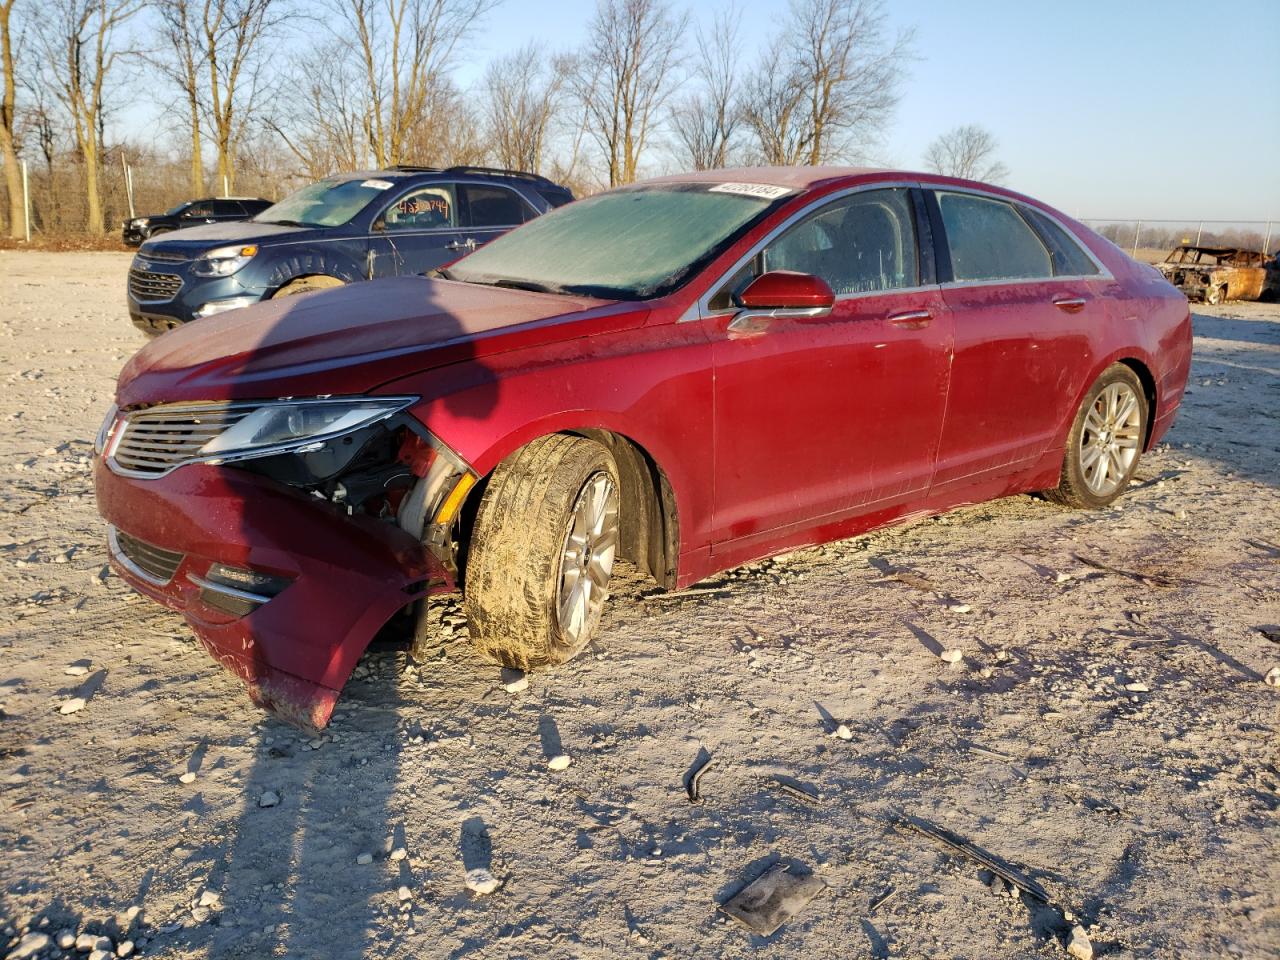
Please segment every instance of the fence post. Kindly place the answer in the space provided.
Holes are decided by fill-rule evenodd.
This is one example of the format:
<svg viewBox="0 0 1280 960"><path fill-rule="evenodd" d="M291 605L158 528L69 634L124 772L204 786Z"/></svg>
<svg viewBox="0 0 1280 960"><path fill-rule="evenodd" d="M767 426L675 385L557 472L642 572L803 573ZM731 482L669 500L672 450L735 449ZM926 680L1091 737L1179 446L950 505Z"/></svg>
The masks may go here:
<svg viewBox="0 0 1280 960"><path fill-rule="evenodd" d="M121 151L122 174L124 182L129 212L129 216L131 219L136 216L135 211L131 172L127 162L125 152Z"/></svg>
<svg viewBox="0 0 1280 960"><path fill-rule="evenodd" d="M25 235L26 242L30 244L31 236L31 224L28 167L28 162L24 159L22 162L22 176L24 211Z"/></svg>
<svg viewBox="0 0 1280 960"><path fill-rule="evenodd" d="M1269 254L1270 250L1269 251L1272 228L1272 222L1267 220L1266 229L1266 235L1264 241L1262 253Z"/></svg>
<svg viewBox="0 0 1280 960"><path fill-rule="evenodd" d="M1203 227L1203 221L1200 221L1198 225L1195 244L1197 246L1199 246L1201 242L1202 231Z"/></svg>
<svg viewBox="0 0 1280 960"><path fill-rule="evenodd" d="M1131 256L1136 260L1136 256L1139 244L1139 239L1142 223L1141 219L1136 222L1135 234Z"/></svg>
<svg viewBox="0 0 1280 960"><path fill-rule="evenodd" d="M224 186L223 194L224 198L229 197L229 180L228 176L224 173L223 180L223 188Z"/></svg>

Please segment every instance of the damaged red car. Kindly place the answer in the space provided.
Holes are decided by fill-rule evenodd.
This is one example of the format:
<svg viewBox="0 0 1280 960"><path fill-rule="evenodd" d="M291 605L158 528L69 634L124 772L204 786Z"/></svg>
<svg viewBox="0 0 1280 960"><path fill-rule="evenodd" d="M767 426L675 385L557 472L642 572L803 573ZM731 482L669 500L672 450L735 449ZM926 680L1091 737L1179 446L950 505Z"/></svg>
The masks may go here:
<svg viewBox="0 0 1280 960"><path fill-rule="evenodd" d="M1141 455L1167 432L1182 399L1192 350L1188 303L1165 279L1063 214L1002 188L920 174L812 167L717 171L656 179L581 200L523 226L430 277L393 278L254 306L161 335L127 363L97 442L96 485L115 570L137 590L182 613L211 655L245 682L254 699L303 727L323 727L351 671L374 635L398 617L408 628L430 594L461 590L473 642L502 663L526 669L571 659L597 631L615 563L625 559L670 590L755 559L987 499L1034 490L1072 507L1104 507L1126 488Z"/></svg>

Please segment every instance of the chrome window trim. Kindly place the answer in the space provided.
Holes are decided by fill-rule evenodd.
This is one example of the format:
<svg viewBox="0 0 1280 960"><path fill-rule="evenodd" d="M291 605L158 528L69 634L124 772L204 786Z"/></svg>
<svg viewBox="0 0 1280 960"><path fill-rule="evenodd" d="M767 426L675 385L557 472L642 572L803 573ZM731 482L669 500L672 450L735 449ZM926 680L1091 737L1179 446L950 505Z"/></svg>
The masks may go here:
<svg viewBox="0 0 1280 960"><path fill-rule="evenodd" d="M742 308L710 309L709 302L722 286L780 235L801 220L822 207L857 193L880 189L918 188L922 185L918 181L892 180L857 185L832 192L816 198L779 224L728 269L722 273L690 307L678 318L677 322L688 322L710 317L731 315ZM893 288L873 291L862 291L837 295L835 299L837 303L858 298L932 290L938 288L935 284ZM919 245L919 237L913 223L917 246Z"/></svg>
<svg viewBox="0 0 1280 960"><path fill-rule="evenodd" d="M1089 281L1114 281L1114 275L1091 249L1078 238L1074 231L1057 216L1047 210L1007 196L968 186L951 186L911 180L887 180L857 185L824 195L803 207L773 229L732 266L721 274L677 319L677 323L690 322L710 317L731 315L740 308L728 308L714 311L709 308L709 302L722 286L784 231L822 206L856 193L877 189L910 188L939 192L966 193L1011 205L1021 214L1020 208L1033 209L1060 227L1098 269L1098 274L1033 278L1004 278L993 280L949 281L944 283L840 294L835 297L837 303L866 297L925 292L931 290L1015 284Z"/></svg>
<svg viewBox="0 0 1280 960"><path fill-rule="evenodd" d="M117 529L113 524L107 524L107 536L110 555L115 560L131 574L144 581L158 587L165 587L172 581L173 577L162 579L151 574L141 568L125 554L118 540Z"/></svg>
<svg viewBox="0 0 1280 960"><path fill-rule="evenodd" d="M251 603L261 605L270 601L273 597L254 593L208 580L192 573L187 573L187 579L199 588Z"/></svg>
<svg viewBox="0 0 1280 960"><path fill-rule="evenodd" d="M966 286L985 286L999 284L1085 280L1114 280L1114 276L1089 247L1081 242L1071 228L1050 212L1017 199L966 186L951 186L925 183L920 185L922 189L930 190L936 194L947 193L969 194L985 199L1004 203L1012 207L1022 216L1021 209L1033 209L1060 227L1098 269L1098 274L1085 275L987 279L983 280L949 281L940 285L944 289ZM1035 234L1034 227L1028 222L1028 227Z"/></svg>
<svg viewBox="0 0 1280 960"><path fill-rule="evenodd" d="M344 404L361 400L376 401L398 401L401 405L361 425L360 429L380 423L397 415L420 398L408 396L351 397L293 398L264 401L240 401L221 403L215 401L180 404L159 404L118 415L116 425L104 455L104 461L110 470L120 476L143 480L161 479L181 467L193 464L217 465L295 452L301 448L339 438L350 431L332 432L245 451L192 457L174 462L161 471L137 471L121 465L115 459L116 450L128 431L120 425L127 422L132 413L143 413L163 408L166 413L200 413L213 408L231 410L247 409L251 411L265 407L303 403L318 404Z"/></svg>

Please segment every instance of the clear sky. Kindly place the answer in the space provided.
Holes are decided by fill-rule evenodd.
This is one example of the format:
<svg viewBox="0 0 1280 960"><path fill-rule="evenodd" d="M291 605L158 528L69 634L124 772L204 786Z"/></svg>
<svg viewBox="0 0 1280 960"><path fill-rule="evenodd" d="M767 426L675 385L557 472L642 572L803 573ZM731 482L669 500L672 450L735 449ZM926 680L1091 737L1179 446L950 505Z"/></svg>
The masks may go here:
<svg viewBox="0 0 1280 960"><path fill-rule="evenodd" d="M916 54L899 108L876 160L885 165L919 168L925 147L938 133L965 122L989 128L1000 141L1000 159L1012 170L1007 184L1082 218L1280 219L1280 0L1161 0L889 0L886 6L893 24L917 30ZM475 77L488 57L533 41L549 51L573 48L582 40L595 0L510 0L485 22L458 77L464 84ZM787 0L736 0L743 13L743 68L751 67L786 10ZM708 20L722 0L689 4L696 18Z"/></svg>

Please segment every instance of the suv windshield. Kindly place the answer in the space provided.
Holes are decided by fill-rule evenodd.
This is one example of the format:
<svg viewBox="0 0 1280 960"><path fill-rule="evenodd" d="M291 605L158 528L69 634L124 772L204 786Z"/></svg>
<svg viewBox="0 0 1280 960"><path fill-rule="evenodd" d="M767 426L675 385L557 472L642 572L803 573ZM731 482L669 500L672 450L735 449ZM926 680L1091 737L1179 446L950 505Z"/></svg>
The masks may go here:
<svg viewBox="0 0 1280 960"><path fill-rule="evenodd" d="M323 180L304 187L256 215L253 221L300 226L331 227L347 223L376 197L393 185L389 180L371 179L362 180L348 179L339 181Z"/></svg>
<svg viewBox="0 0 1280 960"><path fill-rule="evenodd" d="M682 285L791 191L762 185L690 183L649 185L619 189L567 205L494 240L445 271L450 280L631 300L665 295Z"/></svg>

